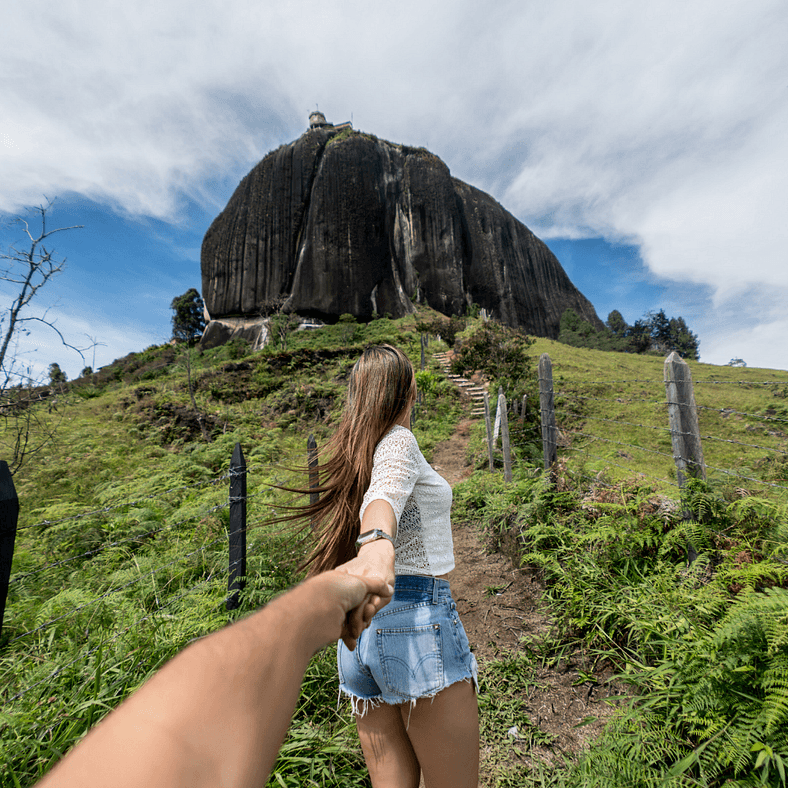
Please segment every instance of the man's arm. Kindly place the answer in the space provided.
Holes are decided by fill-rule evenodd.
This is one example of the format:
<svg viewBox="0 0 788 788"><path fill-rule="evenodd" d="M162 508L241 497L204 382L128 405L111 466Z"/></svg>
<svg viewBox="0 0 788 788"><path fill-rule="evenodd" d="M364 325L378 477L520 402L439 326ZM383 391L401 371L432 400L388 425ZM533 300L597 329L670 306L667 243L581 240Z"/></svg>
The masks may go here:
<svg viewBox="0 0 788 788"><path fill-rule="evenodd" d="M234 787L264 786L295 708L303 675L312 655L323 645L341 636L350 647L375 613L391 596L394 590L378 577L362 578L335 570L316 576L278 598L253 615L190 645L105 719L38 784L39 788L169 788Z"/></svg>

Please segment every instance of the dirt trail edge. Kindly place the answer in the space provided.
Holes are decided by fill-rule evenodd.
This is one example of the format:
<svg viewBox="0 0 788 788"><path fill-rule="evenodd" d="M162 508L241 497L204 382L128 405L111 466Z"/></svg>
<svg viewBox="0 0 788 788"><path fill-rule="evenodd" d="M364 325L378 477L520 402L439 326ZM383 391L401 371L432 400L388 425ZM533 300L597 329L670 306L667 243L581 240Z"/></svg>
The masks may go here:
<svg viewBox="0 0 788 788"><path fill-rule="evenodd" d="M550 626L549 615L541 601L542 587L531 571L515 568L507 557L488 548L482 535L473 524L453 520L455 567L449 577L454 598L482 675L490 662L517 654L522 648L521 638L545 636ZM511 751L506 759L530 764L531 755L552 762L558 753L570 755L580 750L601 731L605 721L613 712L612 699L622 691L608 682L609 673L598 673L592 677L581 652L569 653L557 666L545 667L536 659L533 667L535 684L522 699L527 716L520 728L533 726L546 736L535 738L553 743L546 746L529 746L524 740L525 730L509 738ZM471 475L472 471L465 459L472 421L467 419L459 423L454 437L435 446L432 465L453 487ZM482 740L481 785L490 785L489 765L484 762L494 748ZM502 755L498 744L498 751L492 760L500 764ZM575 727L590 718L597 718L581 727Z"/></svg>

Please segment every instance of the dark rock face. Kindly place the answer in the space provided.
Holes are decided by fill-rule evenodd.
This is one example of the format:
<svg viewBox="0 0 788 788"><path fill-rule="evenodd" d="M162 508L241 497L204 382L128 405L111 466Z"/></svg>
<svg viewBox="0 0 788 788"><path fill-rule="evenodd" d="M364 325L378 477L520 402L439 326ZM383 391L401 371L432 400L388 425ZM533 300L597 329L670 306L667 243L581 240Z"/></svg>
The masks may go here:
<svg viewBox="0 0 788 788"><path fill-rule="evenodd" d="M297 140L267 155L242 181L226 207L209 228L202 246L202 296L211 318L258 315L263 308L286 296L284 309L330 321L349 311L361 320L388 313L397 318L414 311L413 302L424 303L445 314L462 314L471 302L484 308L497 320L540 336L557 337L561 313L569 307L598 327L603 326L589 301L574 287L551 250L489 195L452 177L444 163L428 151L393 144L356 132L337 132L330 128L310 129Z"/></svg>

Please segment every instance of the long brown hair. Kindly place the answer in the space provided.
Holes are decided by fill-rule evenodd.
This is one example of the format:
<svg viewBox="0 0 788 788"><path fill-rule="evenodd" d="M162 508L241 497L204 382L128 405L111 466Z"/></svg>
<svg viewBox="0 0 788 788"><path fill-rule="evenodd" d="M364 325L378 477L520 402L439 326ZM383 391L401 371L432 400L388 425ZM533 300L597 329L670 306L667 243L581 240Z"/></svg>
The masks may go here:
<svg viewBox="0 0 788 788"><path fill-rule="evenodd" d="M332 569L355 556L355 543L359 530L359 514L364 495L370 483L374 451L378 443L415 399L414 371L411 362L402 351L390 345L367 347L351 371L345 406L340 424L321 455L318 471L318 499L316 503L293 507L295 513L283 519L305 521L304 529L311 526L317 543L303 564L312 575Z"/></svg>

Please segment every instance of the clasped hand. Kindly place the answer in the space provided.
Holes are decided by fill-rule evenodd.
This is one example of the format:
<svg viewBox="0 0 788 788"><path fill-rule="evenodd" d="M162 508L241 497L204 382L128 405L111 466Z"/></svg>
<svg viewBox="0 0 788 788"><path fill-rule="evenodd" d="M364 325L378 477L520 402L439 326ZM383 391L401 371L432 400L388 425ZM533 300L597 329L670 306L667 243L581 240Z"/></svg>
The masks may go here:
<svg viewBox="0 0 788 788"><path fill-rule="evenodd" d="M383 593L366 592L362 602L348 612L343 626L341 638L349 650L354 650L359 635L369 624L373 616L391 600L395 578L394 571L394 547L386 540L380 540L363 546L357 557L338 567L336 571L382 584L385 589Z"/></svg>

